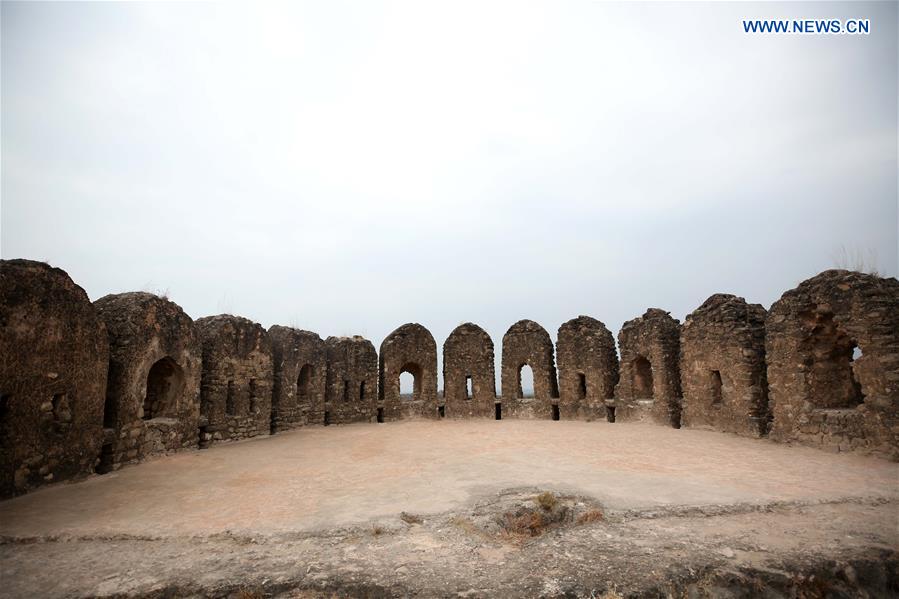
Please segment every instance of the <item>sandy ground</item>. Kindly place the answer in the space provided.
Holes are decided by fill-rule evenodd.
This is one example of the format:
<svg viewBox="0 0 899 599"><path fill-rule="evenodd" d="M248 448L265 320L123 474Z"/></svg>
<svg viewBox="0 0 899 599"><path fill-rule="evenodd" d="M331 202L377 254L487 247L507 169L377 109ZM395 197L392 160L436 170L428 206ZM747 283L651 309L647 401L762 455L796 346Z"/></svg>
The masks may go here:
<svg viewBox="0 0 899 599"><path fill-rule="evenodd" d="M726 561L770 572L799 561L806 570L830 560L891 565L878 551L893 554L899 541L899 464L710 432L633 424L505 420L417 422L318 427L166 457L73 484L60 484L0 504L0 562L8 596L83 596L162 593L225 596L249 583L270 594L297 587L327 589L348 595L589 596L599 589L628 589L637 571L633 594L652 593L677 579L696 581ZM524 543L493 537L471 524L499 509L502 496L524 502L543 489L603 506L604 521L561 529ZM421 522L402 522L401 512L419 515Z"/></svg>

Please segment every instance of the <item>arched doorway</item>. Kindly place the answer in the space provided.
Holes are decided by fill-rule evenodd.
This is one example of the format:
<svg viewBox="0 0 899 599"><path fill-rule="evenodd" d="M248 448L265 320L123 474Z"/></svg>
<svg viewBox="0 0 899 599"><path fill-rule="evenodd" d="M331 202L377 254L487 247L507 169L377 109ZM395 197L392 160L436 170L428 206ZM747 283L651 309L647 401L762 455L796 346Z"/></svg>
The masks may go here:
<svg viewBox="0 0 899 599"><path fill-rule="evenodd" d="M168 357L164 357L152 365L147 377L146 392L143 407L143 419L147 420L155 418L172 416L177 414L177 404L183 389L184 382L182 369L175 361Z"/></svg>

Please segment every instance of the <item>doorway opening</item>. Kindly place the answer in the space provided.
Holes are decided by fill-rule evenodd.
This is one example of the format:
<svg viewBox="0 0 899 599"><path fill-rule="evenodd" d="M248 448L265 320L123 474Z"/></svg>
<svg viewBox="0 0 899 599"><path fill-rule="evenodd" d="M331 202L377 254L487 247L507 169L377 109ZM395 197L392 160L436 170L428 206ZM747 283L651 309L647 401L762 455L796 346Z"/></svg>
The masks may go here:
<svg viewBox="0 0 899 599"><path fill-rule="evenodd" d="M500 403L495 403L495 420L501 420L502 418L502 404Z"/></svg>
<svg viewBox="0 0 899 599"><path fill-rule="evenodd" d="M384 409L383 407L379 407L377 408L376 421L378 423L383 423L384 421Z"/></svg>
<svg viewBox="0 0 899 599"><path fill-rule="evenodd" d="M721 405L723 400L723 386L721 374L719 370L712 370L710 373L710 380L712 405Z"/></svg>
<svg viewBox="0 0 899 599"><path fill-rule="evenodd" d="M558 405L556 404L552 404L552 420L556 421L560 420L560 410Z"/></svg>
<svg viewBox="0 0 899 599"><path fill-rule="evenodd" d="M587 382L585 373L578 373L578 399L585 399L587 396Z"/></svg>
<svg viewBox="0 0 899 599"><path fill-rule="evenodd" d="M519 366L517 374L517 390L516 397L520 399L534 397L534 377L532 368L526 363Z"/></svg>
<svg viewBox="0 0 899 599"><path fill-rule="evenodd" d="M653 373L651 364L647 358L643 356L637 356L632 363L633 367L633 391L635 399L654 399L653 388Z"/></svg>
<svg viewBox="0 0 899 599"><path fill-rule="evenodd" d="M153 364L148 373L146 385L146 391L143 406L143 419L148 420L159 417L174 416L177 411L178 398L183 387L183 377L182 370L174 360L168 357L164 357Z"/></svg>
<svg viewBox="0 0 899 599"><path fill-rule="evenodd" d="M437 409L439 418L444 418L445 416L445 407L444 405L440 405Z"/></svg>

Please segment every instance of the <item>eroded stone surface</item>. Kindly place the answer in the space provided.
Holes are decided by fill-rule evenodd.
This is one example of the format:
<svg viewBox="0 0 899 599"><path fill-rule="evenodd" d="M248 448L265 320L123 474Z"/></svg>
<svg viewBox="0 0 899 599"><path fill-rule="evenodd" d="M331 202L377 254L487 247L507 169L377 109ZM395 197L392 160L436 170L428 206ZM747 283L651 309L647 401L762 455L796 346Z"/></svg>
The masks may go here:
<svg viewBox="0 0 899 599"><path fill-rule="evenodd" d="M561 325L558 331L557 345L560 391L560 417L566 419L607 418L607 402L611 402L619 375L618 357L613 336L602 322L587 316L580 316Z"/></svg>
<svg viewBox="0 0 899 599"><path fill-rule="evenodd" d="M494 345L488 333L474 323L465 323L455 328L447 338L443 346L444 397L447 417L457 418L474 417L494 418L496 397L494 354Z"/></svg>
<svg viewBox="0 0 899 599"><path fill-rule="evenodd" d="M641 317L625 322L618 336L620 356L620 377L615 392L615 419L622 422L629 421L651 420L657 423L676 427L680 426L680 413L681 391L679 361L680 355L680 323L667 312L656 308L650 308Z"/></svg>
<svg viewBox="0 0 899 599"><path fill-rule="evenodd" d="M318 334L311 332L278 325L274 325L267 331L272 344L273 364L272 417L272 433L295 428L311 423L319 424L323 421L327 372L327 360L325 343Z"/></svg>
<svg viewBox="0 0 899 599"><path fill-rule="evenodd" d="M727 294L714 294L685 319L681 336L681 371L683 390L682 425L692 427L706 427L721 431L753 436L766 435L768 423L768 395L765 360L765 310L761 305L748 303L742 298Z"/></svg>
<svg viewBox="0 0 899 599"><path fill-rule="evenodd" d="M94 304L108 331L110 350L109 371L104 414L104 425L110 435L102 451L100 470L107 471L148 456L197 446L200 404L201 352L199 338L192 319L175 303L150 293L133 292L104 296Z"/></svg>
<svg viewBox="0 0 899 599"><path fill-rule="evenodd" d="M204 447L218 442L270 434L271 397L273 372L271 346L267 333L261 325L242 317L230 315L220 315L201 318L196 321L202 344L201 414L200 445Z"/></svg>
<svg viewBox="0 0 899 599"><path fill-rule="evenodd" d="M795 289L786 292L771 308L766 321L769 390L773 416L772 438L781 441L793 440L833 451L871 453L899 459L899 283L896 279L840 270L829 270L803 282Z"/></svg>
<svg viewBox="0 0 899 599"><path fill-rule="evenodd" d="M19 494L47 483L84 476L92 472L99 455L103 434L103 409L108 363L108 343L105 327L83 289L75 284L65 272L43 263L27 260L1 260L0 265L0 412L0 496Z"/></svg>
<svg viewBox="0 0 899 599"><path fill-rule="evenodd" d="M430 332L420 324L410 323L401 326L388 335L381 344L379 355L379 369L380 375L379 402L384 409L384 419L391 420L414 417L436 418L445 412L438 410L437 395L437 358L436 343ZM414 378L412 398L400 397L400 375L405 372L410 373Z"/></svg>
<svg viewBox="0 0 899 599"><path fill-rule="evenodd" d="M372 342L360 336L351 337L330 337L325 341L327 365L326 402L321 424L334 424L356 422L366 422L383 417L383 408L377 407L378 381L378 356Z"/></svg>

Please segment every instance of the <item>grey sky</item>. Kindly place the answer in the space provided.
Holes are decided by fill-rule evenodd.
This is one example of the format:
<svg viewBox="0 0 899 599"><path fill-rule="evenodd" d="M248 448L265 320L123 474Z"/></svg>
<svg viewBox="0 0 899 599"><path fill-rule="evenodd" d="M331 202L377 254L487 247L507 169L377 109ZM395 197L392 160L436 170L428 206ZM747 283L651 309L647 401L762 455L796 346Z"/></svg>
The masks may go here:
<svg viewBox="0 0 899 599"><path fill-rule="evenodd" d="M2 3L2 256L45 260L68 271L92 298L127 290L164 290L194 318L222 312L334 334L364 334L378 346L387 333L404 322L419 321L431 330L439 346L457 323L475 321L493 336L498 353L505 328L522 317L537 320L554 336L561 322L583 313L601 319L613 332L652 305L683 318L713 292L731 292L767 306L799 281L832 266L839 247L875 253L881 274L897 275L897 3L625 4L459 2L251 4ZM742 18L871 18L870 36L745 35Z"/></svg>

